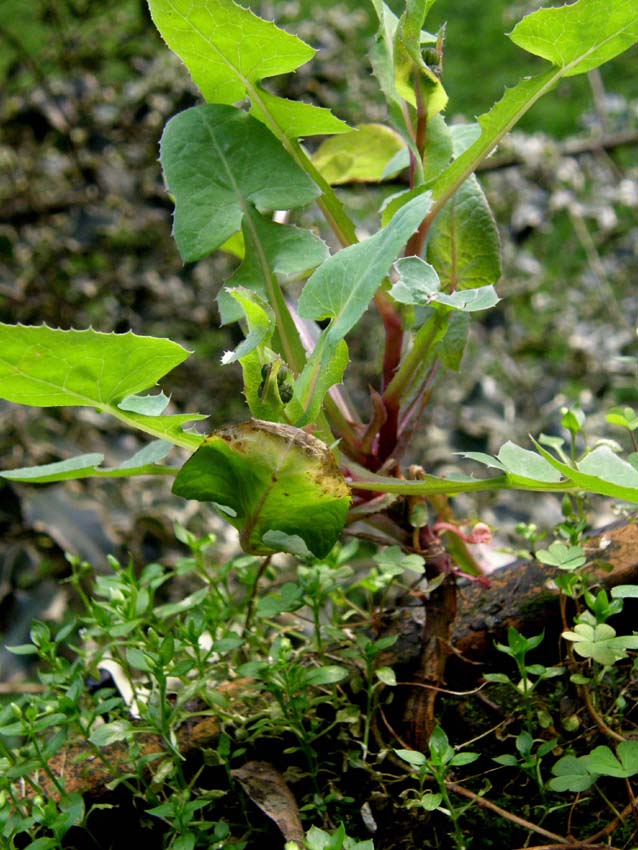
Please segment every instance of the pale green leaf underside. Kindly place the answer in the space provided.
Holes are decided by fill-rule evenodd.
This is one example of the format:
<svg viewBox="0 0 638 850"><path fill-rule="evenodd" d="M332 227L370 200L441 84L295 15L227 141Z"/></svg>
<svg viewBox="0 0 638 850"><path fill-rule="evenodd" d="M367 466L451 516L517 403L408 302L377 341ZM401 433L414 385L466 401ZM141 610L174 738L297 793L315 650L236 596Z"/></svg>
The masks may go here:
<svg viewBox="0 0 638 850"><path fill-rule="evenodd" d="M282 132L291 137L322 133L342 132L349 128L328 111L308 104L292 102L275 96L261 89L260 82L267 78L294 71L313 57L316 51L298 38L278 28L274 23L263 20L250 11L229 0L148 0L154 22L169 47L183 60L207 101L222 104L234 104L247 96L251 98L254 113L261 120L266 115L275 120Z"/></svg>
<svg viewBox="0 0 638 850"><path fill-rule="evenodd" d="M322 442L291 426L252 420L245 423L224 428L214 433L186 463L176 478L173 491L182 497L212 502L231 509L228 520L239 529L242 546L248 552L264 554L274 551L272 531L301 538L310 551L319 557L325 556L335 543L343 527L350 502L349 490L330 452Z"/></svg>
<svg viewBox="0 0 638 850"><path fill-rule="evenodd" d="M97 452L74 457L69 459L39 466L0 471L0 477L8 480L27 483L47 483L86 478L118 478L145 475L175 475L179 468L160 465L159 461L163 459L172 446L168 443L158 440L145 447L128 460L117 467L103 469L101 465L105 457Z"/></svg>
<svg viewBox="0 0 638 850"><path fill-rule="evenodd" d="M576 486L585 490L632 502L638 502L638 471L630 464L620 458L607 446L599 446L586 456L575 468L558 460L538 443L536 443L537 450L555 469L573 482Z"/></svg>
<svg viewBox="0 0 638 850"><path fill-rule="evenodd" d="M121 409L119 405L123 400L155 385L157 381L187 358L190 353L177 343L164 339L127 334L109 334L91 330L63 330L40 326L29 326L0 324L0 397L13 402L38 407L61 406L87 406L112 415L152 435L186 446L198 445L202 438L182 431L183 424L207 417L197 414L185 414L173 416L149 416Z"/></svg>
<svg viewBox="0 0 638 850"><path fill-rule="evenodd" d="M492 285L483 285L475 289L463 289L449 293L440 291L440 280L435 268L418 257L407 257L396 261L395 266L399 279L390 290L391 296L400 303L425 306L439 304L449 309L467 312L479 311L493 307L500 300Z"/></svg>
<svg viewBox="0 0 638 850"><path fill-rule="evenodd" d="M160 156L168 189L175 196L174 236L184 261L194 261L219 248L239 230L250 205L262 210L290 209L310 203L321 191L284 150L278 140L260 123L242 111L229 106L217 105L204 105L181 112L169 121L162 136Z"/></svg>
<svg viewBox="0 0 638 850"><path fill-rule="evenodd" d="M242 287L236 287L228 290L228 294L237 304L247 322L248 332L245 338L234 351L225 352L222 358L222 364L226 365L246 357L259 346L269 341L275 325L274 315L267 302L255 293Z"/></svg>

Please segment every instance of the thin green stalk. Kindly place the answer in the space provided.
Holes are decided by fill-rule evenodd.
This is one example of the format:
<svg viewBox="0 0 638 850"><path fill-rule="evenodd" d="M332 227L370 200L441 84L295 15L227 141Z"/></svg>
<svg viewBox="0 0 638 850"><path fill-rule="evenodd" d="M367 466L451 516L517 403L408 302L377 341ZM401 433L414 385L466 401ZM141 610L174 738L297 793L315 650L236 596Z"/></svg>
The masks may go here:
<svg viewBox="0 0 638 850"><path fill-rule="evenodd" d="M422 369L423 363L427 358L434 343L443 327L445 315L438 312L433 319L421 327L415 337L412 347L403 359L394 377L387 387L383 395L384 403L392 405L399 405L406 392L414 388L414 377L417 372Z"/></svg>
<svg viewBox="0 0 638 850"><path fill-rule="evenodd" d="M62 786L57 777L50 768L48 762L45 758L40 746L36 735L30 734L29 736L30 740L33 745L43 770L50 780L60 795L62 797L66 796L66 792L63 785Z"/></svg>

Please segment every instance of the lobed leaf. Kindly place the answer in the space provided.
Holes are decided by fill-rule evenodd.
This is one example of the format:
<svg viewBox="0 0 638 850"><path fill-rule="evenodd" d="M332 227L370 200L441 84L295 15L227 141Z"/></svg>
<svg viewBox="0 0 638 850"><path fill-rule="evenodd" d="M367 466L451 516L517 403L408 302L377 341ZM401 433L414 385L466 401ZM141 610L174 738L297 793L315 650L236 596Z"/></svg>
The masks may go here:
<svg viewBox="0 0 638 850"><path fill-rule="evenodd" d="M262 124L239 109L222 105L202 105L179 113L166 124L160 146L160 157L168 189L175 196L174 237L184 261L195 261L220 247L241 228L249 207L253 206L261 210L291 209L309 203L320 194L320 190L282 147L279 141Z"/></svg>
<svg viewBox="0 0 638 850"><path fill-rule="evenodd" d="M275 121L289 138L319 133L324 134L347 131L347 125L331 114L329 110L302 103L289 101L271 94L261 87L261 81L270 77L292 72L312 58L316 51L297 37L260 18L248 9L228 0L148 0L154 23L169 47L183 60L207 101L232 105L247 96L251 98L253 113L261 120Z"/></svg>
<svg viewBox="0 0 638 850"><path fill-rule="evenodd" d="M542 8L528 15L520 21L509 35L513 42L525 50L543 58L562 69L564 76L571 76L587 72L620 54L633 45L638 39L638 7L633 0L581 0L575 3L556 8Z"/></svg>
<svg viewBox="0 0 638 850"><path fill-rule="evenodd" d="M189 356L189 352L181 346L167 339L138 336L130 332L123 334L109 334L91 330L63 330L40 326L5 325L0 323L0 399L37 407L60 406L86 406L111 415L153 436L187 447L196 447L202 438L196 434L184 431L185 424L206 418L202 414L146 415L130 409L157 409L157 401L131 400L140 390L146 389ZM161 394L156 398L163 405Z"/></svg>

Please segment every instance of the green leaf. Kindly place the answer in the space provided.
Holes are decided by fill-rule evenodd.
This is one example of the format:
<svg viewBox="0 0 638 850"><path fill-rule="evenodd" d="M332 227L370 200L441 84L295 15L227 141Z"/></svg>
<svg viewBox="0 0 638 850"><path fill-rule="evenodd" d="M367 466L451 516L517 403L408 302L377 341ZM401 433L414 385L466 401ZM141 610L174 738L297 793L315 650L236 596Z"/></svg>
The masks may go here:
<svg viewBox="0 0 638 850"><path fill-rule="evenodd" d="M444 109L447 104L448 98L440 79L424 61L422 54L422 44L436 45L437 36L421 31L422 24L434 0L408 0L405 11L399 20L394 39L394 52L395 87L397 94L413 107L417 107L417 99L415 91L415 83L420 87L428 118L434 117Z"/></svg>
<svg viewBox="0 0 638 850"><path fill-rule="evenodd" d="M309 671L306 677L306 682L310 685L318 686L321 685L334 684L342 681L349 676L349 671L345 667L337 665L328 665Z"/></svg>
<svg viewBox="0 0 638 850"><path fill-rule="evenodd" d="M66 331L47 327L0 324L0 397L12 402L39 407L58 406L93 406L103 408L116 405L129 396L147 388L188 357L189 353L178 344L166 339L137 336L130 332L123 334L100 333L91 329Z"/></svg>
<svg viewBox="0 0 638 850"><path fill-rule="evenodd" d="M459 452L458 455L465 458L481 463L489 467L505 471L506 469L505 465L495 457L483 452Z"/></svg>
<svg viewBox="0 0 638 850"><path fill-rule="evenodd" d="M499 451L498 459L503 465L508 475L513 478L552 483L560 481L561 475L544 457L540 457L537 453L521 448L509 440Z"/></svg>
<svg viewBox="0 0 638 850"><path fill-rule="evenodd" d="M88 739L92 743L100 748L105 747L113 743L124 740L131 734L131 724L126 720L120 720L96 726Z"/></svg>
<svg viewBox="0 0 638 850"><path fill-rule="evenodd" d="M170 401L170 399L162 392L157 394L141 396L136 394L129 396L121 401L118 406L121 410L138 413L148 416L159 416L163 414Z"/></svg>
<svg viewBox="0 0 638 850"><path fill-rule="evenodd" d="M562 637L574 643L574 651L582 657L591 658L595 661L606 666L612 666L618 661L627 657L627 649L638 649L638 636L616 636L616 631L608 624L600 624L593 626L587 623L578 623L573 629L563 632Z"/></svg>
<svg viewBox="0 0 638 850"><path fill-rule="evenodd" d="M611 594L612 598L638 598L638 585L619 585L611 588Z"/></svg>
<svg viewBox="0 0 638 850"><path fill-rule="evenodd" d="M302 427L309 423L315 422L320 413L325 396L330 388L342 382L345 370L349 363L349 354L347 345L343 339L333 346L325 331L320 338L313 352L293 386L293 397L286 407L286 417L298 427Z"/></svg>
<svg viewBox="0 0 638 850"><path fill-rule="evenodd" d="M184 833L178 836L172 845L172 850L194 850L196 844L197 838L196 834L192 832Z"/></svg>
<svg viewBox="0 0 638 850"><path fill-rule="evenodd" d="M221 105L202 105L179 113L166 124L160 146L160 157L168 189L175 196L174 237L184 261L197 260L223 245L241 227L248 203L262 210L292 209L308 203L320 195L320 190L282 147L279 141L260 123L239 109Z"/></svg>
<svg viewBox="0 0 638 850"><path fill-rule="evenodd" d="M626 428L631 431L638 429L638 414L630 407L617 407L609 410L605 417L608 422Z"/></svg>
<svg viewBox="0 0 638 850"><path fill-rule="evenodd" d="M576 486L588 491L632 502L638 502L638 470L628 463L620 458L607 446L599 446L578 463L576 468L557 459L540 445L536 444L538 451L553 467L559 471Z"/></svg>
<svg viewBox="0 0 638 850"><path fill-rule="evenodd" d="M535 554L537 560L544 564L557 567L564 570L573 571L586 563L586 558L583 549L579 546L572 546L558 542L554 542L545 550L538 550Z"/></svg>
<svg viewBox="0 0 638 850"><path fill-rule="evenodd" d="M549 780L548 786L551 790L561 792L566 791L579 792L584 791L591 787L595 781L596 777L591 775L588 769L588 756L576 757L572 755L567 755L558 760L552 767L553 778Z"/></svg>
<svg viewBox="0 0 638 850"><path fill-rule="evenodd" d="M0 397L13 402L38 407L61 406L86 406L111 415L152 435L186 447L197 446L202 438L182 431L184 424L207 417L199 414L184 414L172 416L149 416L124 410L120 406L124 400L156 384L159 379L186 359L190 353L180 345L167 339L138 336L130 332L123 334L100 333L93 330L68 330L52 329L46 326L0 325Z"/></svg>
<svg viewBox="0 0 638 850"><path fill-rule="evenodd" d="M480 756L480 754L475 752L459 752L454 755L451 760L450 763L451 766L464 766L472 763L476 761Z"/></svg>
<svg viewBox="0 0 638 850"><path fill-rule="evenodd" d="M450 309L465 312L472 312L490 308L500 301L492 285L484 285L476 289L466 289L449 294L440 291L441 284L437 271L432 265L417 257L407 257L396 261L395 267L400 279L391 287L390 294L401 303L428 306L435 306L439 304Z"/></svg>
<svg viewBox="0 0 638 850"><path fill-rule="evenodd" d="M446 367L455 371L460 371L462 359L469 333L469 317L466 313L455 311L448 316L447 325L444 336L436 346L436 353Z"/></svg>
<svg viewBox="0 0 638 850"><path fill-rule="evenodd" d="M0 478L28 483L49 483L58 481L79 479L91 477L116 478L144 475L158 475L175 474L178 468L158 465L172 447L170 443L158 439L138 452L131 458L115 468L102 468L103 455L95 453L87 454L48 464L11 470L0 471Z"/></svg>
<svg viewBox="0 0 638 850"><path fill-rule="evenodd" d="M438 270L442 289L451 294L456 290L473 289L496 283L501 276L500 242L495 222L488 203L476 177L472 176L460 187L435 220L428 243L427 258Z"/></svg>
<svg viewBox="0 0 638 850"><path fill-rule="evenodd" d="M418 305L429 305L433 298L440 290L440 281L438 273L433 266L418 257L406 257L398 260L394 265L399 278L390 289L390 294L398 303Z"/></svg>
<svg viewBox="0 0 638 850"><path fill-rule="evenodd" d="M299 316L318 320L329 318L334 319L326 333L332 345L344 338L362 316L400 251L426 215L432 201L428 192L411 200L398 211L388 225L366 240L343 249L328 259L315 271L306 284L299 300Z"/></svg>
<svg viewBox="0 0 638 850"><path fill-rule="evenodd" d="M240 541L245 551L257 554L267 554L275 550L262 540L270 529L301 537L310 551L318 557L324 557L331 550L343 527L350 502L349 489L328 448L319 440L294 427L255 420L221 429L212 434L182 468L174 483L173 492L186 498L212 502L230 508L235 516L226 517L240 532Z"/></svg>
<svg viewBox="0 0 638 850"><path fill-rule="evenodd" d="M578 2L556 8L540 10L521 21L512 34L513 40L521 46L558 63L540 76L524 79L512 88L507 89L502 99L487 113L478 119L481 129L481 137L445 171L433 188L435 203L433 213L437 213L456 190L497 145L500 140L542 96L553 89L562 77L585 72L601 64L631 46L638 37L638 12L634 0L578 0Z"/></svg>
<svg viewBox="0 0 638 850"><path fill-rule="evenodd" d="M250 11L228 0L148 0L153 21L168 45L183 60L207 101L223 104L234 104L248 95L257 118L275 121L288 138L319 133L325 134L347 131L348 127L327 110L302 103L291 102L266 92L258 83L269 77L292 72L312 58L316 51L298 38L259 18Z"/></svg>
<svg viewBox="0 0 638 850"><path fill-rule="evenodd" d="M509 35L513 42L525 50L543 58L562 69L565 77L587 72L610 60L632 46L638 39L638 8L633 0L580 0L576 3L556 8L542 8L521 20Z"/></svg>
<svg viewBox="0 0 638 850"><path fill-rule="evenodd" d="M387 166L398 152L407 149L404 141L392 128L379 124L360 124L353 131L327 139L319 147L312 158L313 163L329 184L336 185L352 182L377 182L382 180Z"/></svg>
<svg viewBox="0 0 638 850"><path fill-rule="evenodd" d="M322 263L328 257L328 248L322 240L309 231L298 227L273 222L271 218L261 215L250 205L244 211L242 226L246 251L243 262L221 290L218 296L218 304L223 325L242 318L243 313L237 302L228 293L230 288L240 286L251 289L264 298L268 297L273 274L280 278L282 283L305 275Z"/></svg>
<svg viewBox="0 0 638 850"><path fill-rule="evenodd" d="M389 667L381 667L375 670L375 676L384 684L391 687L396 686L397 682L395 672Z"/></svg>
<svg viewBox="0 0 638 850"><path fill-rule="evenodd" d="M587 765L591 773L618 778L628 778L638 773L638 741L624 741L619 744L616 755L606 746L598 746L587 756Z"/></svg>
<svg viewBox="0 0 638 850"><path fill-rule="evenodd" d="M442 793L425 792L420 798L419 803L425 811L433 811L438 809L443 799Z"/></svg>
<svg viewBox="0 0 638 850"><path fill-rule="evenodd" d="M260 297L255 293L242 287L236 287L228 290L228 295L236 301L246 319L248 327L248 333L245 338L234 351L226 351L222 358L222 364L226 365L244 358L256 349L269 341L273 333L275 322L274 315L267 301Z"/></svg>
<svg viewBox="0 0 638 850"><path fill-rule="evenodd" d="M419 751L404 749L395 749L394 751L397 756L409 764L414 767L421 767L425 764L427 760L425 755Z"/></svg>

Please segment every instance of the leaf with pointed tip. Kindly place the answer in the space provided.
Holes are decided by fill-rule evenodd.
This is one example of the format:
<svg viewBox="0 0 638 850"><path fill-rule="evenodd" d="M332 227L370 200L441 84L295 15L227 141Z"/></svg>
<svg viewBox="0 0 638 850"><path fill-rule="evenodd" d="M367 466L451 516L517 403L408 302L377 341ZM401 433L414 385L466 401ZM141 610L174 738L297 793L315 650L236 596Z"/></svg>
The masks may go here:
<svg viewBox="0 0 638 850"><path fill-rule="evenodd" d="M144 475L175 475L178 470L174 467L161 466L159 463L173 446L158 439L146 446L128 460L114 468L105 468L101 467L104 458L102 454L92 453L74 457L62 461L31 467L0 471L0 477L9 480L27 483L47 483L87 478L117 478Z"/></svg>
<svg viewBox="0 0 638 850"><path fill-rule="evenodd" d="M551 69L540 75L522 80L515 86L506 90L501 100L478 119L482 135L442 175L433 188L436 213L465 180L488 155L502 138L541 97L555 87L562 77L582 73L597 67L630 47L638 38L638 7L633 0L579 0L572 4L549 9L541 9L521 21L512 33L513 40L522 47L545 57L556 63Z"/></svg>
<svg viewBox="0 0 638 850"><path fill-rule="evenodd" d="M299 227L274 222L268 217L260 214L249 204L245 209L242 224L243 240L246 247L243 262L221 290L217 298L222 323L227 324L240 319L243 313L236 301L227 294L230 287L240 286L250 289L265 298L268 292L271 277L274 273L284 284L289 280L305 275L322 263L329 254L326 244L311 232Z"/></svg>
<svg viewBox="0 0 638 850"><path fill-rule="evenodd" d="M222 358L222 364L226 365L244 358L260 346L269 342L275 326L274 314L268 303L257 294L242 287L238 286L228 290L228 294L238 305L246 320L248 327L248 334L235 350L225 352Z"/></svg>
<svg viewBox="0 0 638 850"><path fill-rule="evenodd" d="M522 448L508 440L501 448L498 454L498 459L503 465L510 478L549 483L558 483L561 479L560 473L545 459L534 452Z"/></svg>
<svg viewBox="0 0 638 850"><path fill-rule="evenodd" d="M322 143L312 157L314 165L328 182L332 185L354 182L373 182L382 180L388 164L398 152L406 150L405 141L393 130L383 124L359 124L352 132L329 138Z"/></svg>
<svg viewBox="0 0 638 850"><path fill-rule="evenodd" d="M151 15L158 30L170 48L183 60L206 99L212 103L233 104L248 95L257 118L275 120L288 137L295 137L319 133L324 134L347 131L348 127L326 109L289 101L266 92L259 83L266 78L292 72L312 58L316 51L297 37L278 28L274 23L263 20L248 9L228 0L149 0Z"/></svg>
<svg viewBox="0 0 638 850"><path fill-rule="evenodd" d="M334 320L326 331L330 344L334 346L347 335L364 313L396 258L427 213L432 202L428 192L411 200L398 211L388 225L366 240L343 249L329 258L315 271L306 284L299 300L299 316L318 320L329 318Z"/></svg>
<svg viewBox="0 0 638 850"><path fill-rule="evenodd" d="M449 294L457 290L470 289L496 284L501 274L500 241L496 225L487 200L475 176L471 176L452 197L435 220L428 243L427 258L438 271L441 281L441 288Z"/></svg>
<svg viewBox="0 0 638 850"><path fill-rule="evenodd" d="M588 491L632 502L638 502L638 470L628 463L620 458L607 446L600 446L596 448L578 463L576 468L557 459L539 444L535 443L537 450L554 468L560 472L576 486Z"/></svg>
<svg viewBox="0 0 638 850"><path fill-rule="evenodd" d="M13 402L38 407L61 406L88 406L109 414L152 435L188 447L196 446L202 438L182 431L183 424L207 417L199 414L184 414L172 416L149 416L119 408L120 404L130 397L156 384L158 380L186 359L190 353L180 345L167 339L138 336L130 332L123 334L109 334L91 330L63 330L40 326L29 326L0 324L0 397Z"/></svg>
<svg viewBox="0 0 638 850"><path fill-rule="evenodd" d="M324 557L332 548L343 528L350 501L349 489L329 449L319 440L294 427L256 420L220 429L212 434L179 471L172 491L186 498L212 502L229 508L233 515L227 518L240 532L240 541L245 551L257 554L266 554L277 550L263 538L270 530L301 538L309 550L318 557Z"/></svg>
<svg viewBox="0 0 638 850"><path fill-rule="evenodd" d="M332 386L340 384L349 361L348 348L344 340L340 340L333 347L326 332L324 331L303 369L293 386L293 397L286 407L286 415L290 421L298 427L303 427L310 423L315 422L320 413L325 396Z"/></svg>
<svg viewBox="0 0 638 850"><path fill-rule="evenodd" d="M635 44L638 39L638 7L634 0L580 0L575 3L557 8L541 8L522 19L509 35L512 41L523 49L547 60L564 71L564 76L571 76L588 72L615 57Z"/></svg>
<svg viewBox="0 0 638 850"><path fill-rule="evenodd" d="M309 203L321 193L318 187L283 149L279 141L260 123L239 109L222 105L202 105L179 113L167 123L161 140L160 157L168 189L175 196L174 235L183 259L187 261L197 260L221 246L240 229L249 203L261 210L291 209Z"/></svg>

